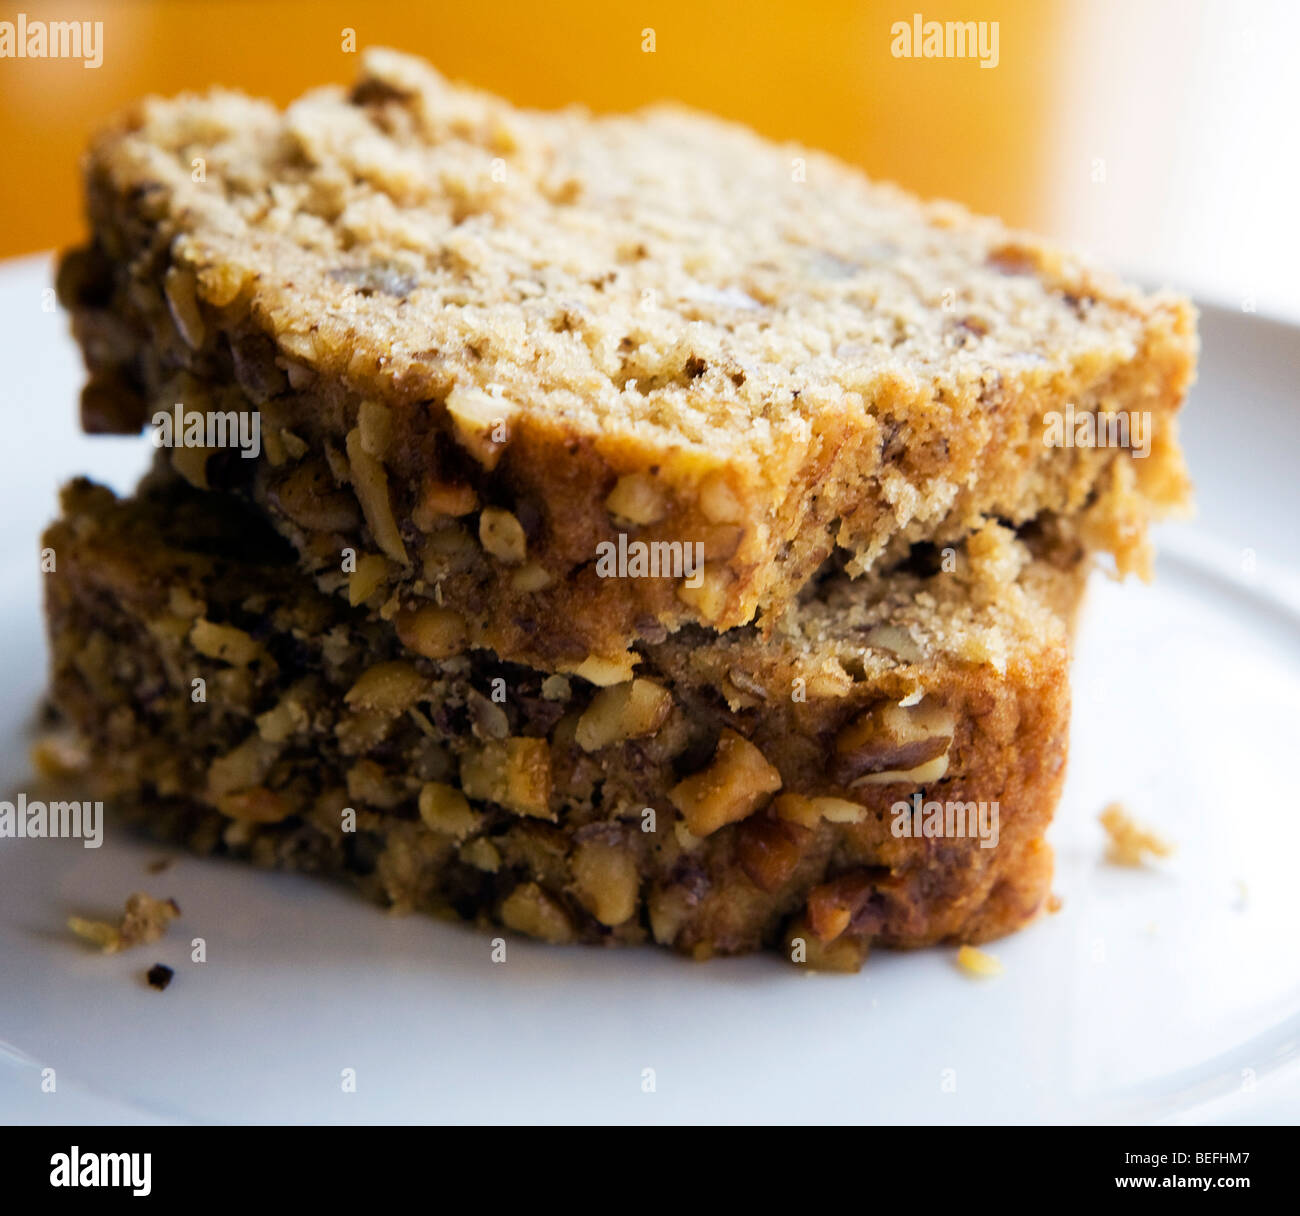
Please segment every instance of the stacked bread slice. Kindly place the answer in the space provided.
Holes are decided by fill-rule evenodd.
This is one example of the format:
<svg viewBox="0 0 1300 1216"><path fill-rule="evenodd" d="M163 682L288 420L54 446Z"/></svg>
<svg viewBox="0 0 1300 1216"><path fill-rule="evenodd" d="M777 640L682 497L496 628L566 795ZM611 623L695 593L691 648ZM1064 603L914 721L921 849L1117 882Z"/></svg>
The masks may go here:
<svg viewBox="0 0 1300 1216"><path fill-rule="evenodd" d="M1094 553L1110 552L1120 571L1149 572L1148 521L1188 498L1175 421L1195 365L1194 317L1181 299L1141 294L1031 239L947 205L924 205L824 157L672 108L613 118L527 112L446 82L419 60L372 51L353 90L314 92L284 111L227 92L143 102L97 137L86 163L91 241L62 260L59 285L91 373L81 406L88 431L154 431L159 465L131 501L74 482L46 542L61 556L48 589L56 703L87 742L91 773L152 827L269 864L347 874L388 903L499 923L550 940L655 941L702 956L780 945L800 962L855 968L870 946L980 940L1023 924L1044 905L1052 867L1043 838L1065 774L1070 624Z"/></svg>

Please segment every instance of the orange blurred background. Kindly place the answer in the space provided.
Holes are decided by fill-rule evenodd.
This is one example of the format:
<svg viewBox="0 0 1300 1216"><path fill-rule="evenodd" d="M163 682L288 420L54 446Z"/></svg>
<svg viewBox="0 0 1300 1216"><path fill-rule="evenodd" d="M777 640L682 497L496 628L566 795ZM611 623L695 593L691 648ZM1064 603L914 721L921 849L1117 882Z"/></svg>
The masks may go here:
<svg viewBox="0 0 1300 1216"><path fill-rule="evenodd" d="M352 79L356 54L344 50L343 30L355 30L355 46L386 44L424 55L446 74L539 107L580 103L604 112L671 97L749 124L771 136L824 148L927 196L946 196L1057 238L1146 283L1168 283L1230 306L1300 319L1300 283L1293 201L1300 196L1300 76L1292 61L1300 36L1298 0L518 0L477 4L405 0L7 0L0 20L101 20L105 42L102 67L87 70L79 61L0 58L0 257L66 245L82 232L77 160L91 130L114 109L147 92L172 93L221 83L286 103L309 87ZM984 69L977 58L895 58L892 26L920 12L924 20L998 23L998 66ZM647 29L654 30L654 53L641 50Z"/></svg>
<svg viewBox="0 0 1300 1216"><path fill-rule="evenodd" d="M285 103L308 87L351 79L356 57L342 50L344 28L355 29L357 46L390 45L426 56L448 76L488 88L522 104L549 107L578 102L598 111L629 108L670 97L743 121L769 135L824 148L926 195L952 197L1021 225L1044 225L1043 159L1062 13L1055 0L892 0L810 0L804 3L763 0L494 0L490 3L336 0L21 0L0 9L0 19L103 21L103 64L95 70L67 60L0 60L0 257L68 244L81 230L77 160L90 131L112 110L143 94L229 85ZM977 59L893 58L890 27L917 9L929 20L998 21L999 63L982 69ZM641 50L647 28L654 30L655 51Z"/></svg>

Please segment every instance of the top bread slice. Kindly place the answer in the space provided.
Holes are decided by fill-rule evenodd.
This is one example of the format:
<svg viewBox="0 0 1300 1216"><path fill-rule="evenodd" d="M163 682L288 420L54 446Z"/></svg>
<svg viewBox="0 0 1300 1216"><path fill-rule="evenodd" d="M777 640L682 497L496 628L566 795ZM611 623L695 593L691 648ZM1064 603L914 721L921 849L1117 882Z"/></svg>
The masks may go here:
<svg viewBox="0 0 1300 1216"><path fill-rule="evenodd" d="M93 376L82 401L88 430L138 430L158 411L258 411L262 449L254 462L178 450L175 461L197 484L244 482L316 574L394 616L429 598L446 611L449 632L518 662L626 676L627 646L694 621L720 630L777 616L832 554L854 575L889 565L918 541L956 542L992 518L1016 525L1050 512L1086 546L1113 552L1121 571L1147 572L1149 518L1188 499L1174 418L1194 373L1194 310L1171 294L1145 295L1044 244L949 204L924 204L827 157L669 106L621 117L531 112L445 81L419 59L372 50L352 91L314 91L283 111L229 92L142 101L94 140L85 166L92 242L64 258L59 284ZM1123 416L1128 444L1095 442L1097 423ZM663 561L635 566L636 542Z"/></svg>

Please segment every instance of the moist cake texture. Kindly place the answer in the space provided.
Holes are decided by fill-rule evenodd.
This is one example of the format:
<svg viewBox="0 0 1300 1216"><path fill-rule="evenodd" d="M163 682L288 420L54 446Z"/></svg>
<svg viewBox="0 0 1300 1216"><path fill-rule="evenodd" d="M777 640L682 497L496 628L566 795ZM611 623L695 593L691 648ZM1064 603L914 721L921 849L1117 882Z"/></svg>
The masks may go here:
<svg viewBox="0 0 1300 1216"><path fill-rule="evenodd" d="M1035 240L946 204L925 205L821 155L671 107L616 117L530 112L446 82L420 60L374 50L351 91L314 91L284 111L225 91L138 103L95 140L85 166L91 242L63 259L59 285L91 372L82 414L89 430L138 430L159 410L259 412L263 448L257 461L178 449L177 464L195 484L234 487L257 502L319 580L394 620L434 602L459 641L538 668L627 678L633 641L655 642L684 625L773 627L832 555L853 574L889 568L919 541L956 545L992 518L1017 527L1050 511L1071 542L1114 553L1121 570L1147 571L1147 520L1187 499L1175 418L1192 375L1196 342L1191 306L1167 294L1145 295ZM601 546L620 540L698 546L704 569L696 577L605 578L597 567ZM1068 407L1095 421L1141 414L1150 449L1046 445L1047 417ZM346 571L345 549L365 560Z"/></svg>
<svg viewBox="0 0 1300 1216"><path fill-rule="evenodd" d="M922 546L896 571L856 582L838 574L809 587L764 636L751 627L718 635L691 625L658 644L642 644L638 678L605 688L471 651L435 660L404 647L391 625L316 588L280 537L244 504L157 472L127 501L82 479L64 489L61 517L43 538L58 559L45 584L53 664L52 697L90 757L82 777L160 834L267 865L347 876L381 902L496 924L552 941L655 942L701 957L777 947L822 968L856 969L872 944L907 947L942 941L978 942L1021 926L1042 908L1052 868L1045 832L1063 780L1068 726L1068 628L1089 560L1048 522L1017 535L993 523L975 532L948 563ZM996 841L897 832L895 806L917 795L926 803L997 803Z"/></svg>

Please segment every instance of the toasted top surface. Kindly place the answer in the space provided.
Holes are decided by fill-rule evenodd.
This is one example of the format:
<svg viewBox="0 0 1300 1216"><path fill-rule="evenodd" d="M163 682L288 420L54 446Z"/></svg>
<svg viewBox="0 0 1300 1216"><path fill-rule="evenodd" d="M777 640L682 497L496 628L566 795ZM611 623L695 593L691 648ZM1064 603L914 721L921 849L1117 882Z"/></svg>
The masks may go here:
<svg viewBox="0 0 1300 1216"><path fill-rule="evenodd" d="M715 453L769 452L809 439L819 414L866 415L886 389L894 410L942 410L945 399L1023 375L1044 384L1060 370L1134 356L1149 316L1167 303L1140 295L1019 234L947 204L924 205L823 155L765 141L743 129L670 107L616 117L522 111L487 95L450 85L425 63L390 51L370 51L351 94L332 88L310 93L285 111L227 92L142 102L95 141L90 172L178 234L172 258L198 270L198 294L214 307L240 302L287 356L359 388L410 401L443 396L454 386L478 388L576 433L623 434L660 446L705 446Z"/></svg>

